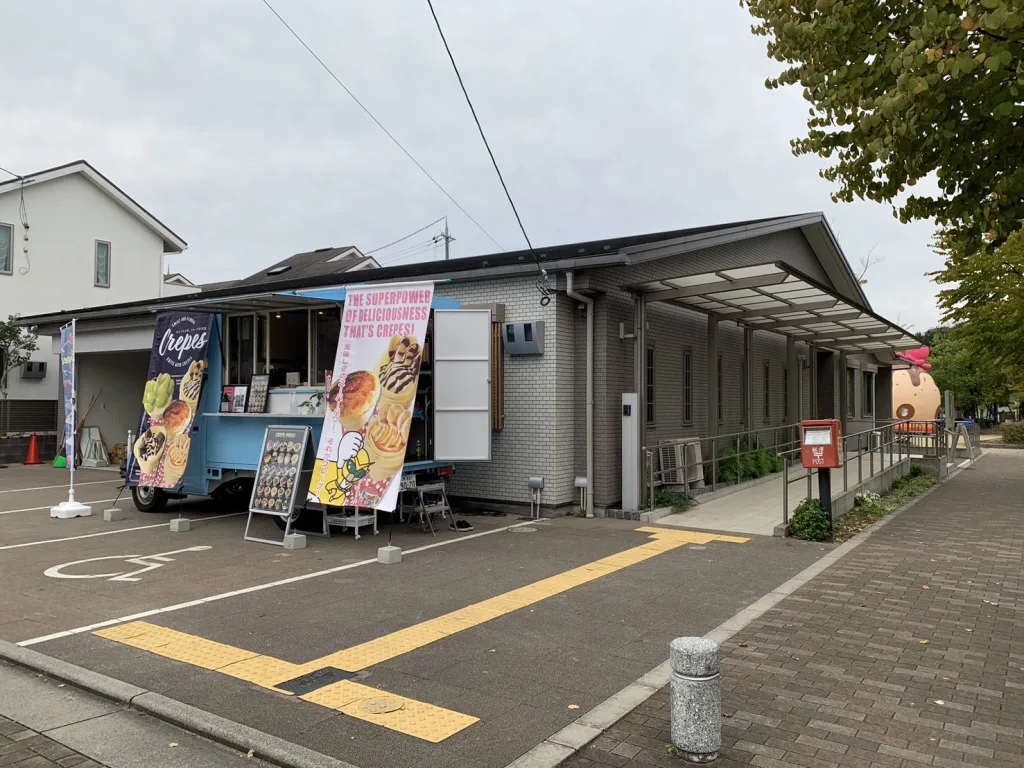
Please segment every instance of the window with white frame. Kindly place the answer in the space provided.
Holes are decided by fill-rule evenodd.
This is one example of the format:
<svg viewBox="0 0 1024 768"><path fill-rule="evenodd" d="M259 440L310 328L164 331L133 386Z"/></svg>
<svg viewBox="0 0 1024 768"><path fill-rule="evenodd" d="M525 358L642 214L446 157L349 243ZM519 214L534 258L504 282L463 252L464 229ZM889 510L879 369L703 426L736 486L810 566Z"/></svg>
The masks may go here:
<svg viewBox="0 0 1024 768"><path fill-rule="evenodd" d="M110 288L111 255L111 243L103 241L96 241L95 245L94 274L94 285L98 287Z"/></svg>
<svg viewBox="0 0 1024 768"><path fill-rule="evenodd" d="M0 274L9 275L13 273L13 227L9 225L0 224Z"/></svg>

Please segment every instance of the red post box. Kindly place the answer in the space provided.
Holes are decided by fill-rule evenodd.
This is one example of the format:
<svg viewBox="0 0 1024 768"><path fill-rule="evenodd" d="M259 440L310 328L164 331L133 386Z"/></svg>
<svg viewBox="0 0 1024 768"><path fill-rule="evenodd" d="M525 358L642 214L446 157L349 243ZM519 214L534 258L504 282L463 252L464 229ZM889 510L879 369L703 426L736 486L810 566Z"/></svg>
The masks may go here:
<svg viewBox="0 0 1024 768"><path fill-rule="evenodd" d="M841 421L836 419L802 421L800 425L802 467L809 469L826 469L841 468L843 459L843 446Z"/></svg>

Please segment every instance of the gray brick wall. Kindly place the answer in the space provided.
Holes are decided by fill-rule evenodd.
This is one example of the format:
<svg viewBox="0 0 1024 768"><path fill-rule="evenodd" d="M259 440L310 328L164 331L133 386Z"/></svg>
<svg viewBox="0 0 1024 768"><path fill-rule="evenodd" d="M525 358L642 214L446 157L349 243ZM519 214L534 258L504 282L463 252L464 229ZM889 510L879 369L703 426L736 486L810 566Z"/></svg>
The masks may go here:
<svg viewBox="0 0 1024 768"><path fill-rule="evenodd" d="M575 438L574 385L572 372L575 334L571 317L572 303L563 295L557 296L548 307L542 307L533 276L437 285L437 296L460 299L464 304L500 303L505 305L506 321L544 320L545 324L545 354L539 357L505 357L505 429L492 433L492 461L479 463L465 462L458 465L451 489L453 495L478 499L528 503L527 477L537 475L546 477L545 503L562 504L572 500L573 452Z"/></svg>

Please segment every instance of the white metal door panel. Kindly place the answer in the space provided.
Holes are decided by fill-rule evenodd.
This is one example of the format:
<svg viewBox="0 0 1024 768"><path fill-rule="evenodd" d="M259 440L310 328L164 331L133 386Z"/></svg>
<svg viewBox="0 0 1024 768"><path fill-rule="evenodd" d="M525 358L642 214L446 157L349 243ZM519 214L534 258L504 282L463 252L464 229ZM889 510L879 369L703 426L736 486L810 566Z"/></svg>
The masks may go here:
<svg viewBox="0 0 1024 768"><path fill-rule="evenodd" d="M489 309L475 310L435 310L433 334L434 354L434 456L435 460L484 461L491 459L492 418L491 413L491 314Z"/></svg>

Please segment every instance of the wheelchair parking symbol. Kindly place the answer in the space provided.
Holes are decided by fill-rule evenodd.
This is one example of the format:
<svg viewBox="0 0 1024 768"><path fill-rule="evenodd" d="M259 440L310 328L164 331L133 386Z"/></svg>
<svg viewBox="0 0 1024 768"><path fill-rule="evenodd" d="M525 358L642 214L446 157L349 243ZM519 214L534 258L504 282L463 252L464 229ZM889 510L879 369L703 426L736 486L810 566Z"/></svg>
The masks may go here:
<svg viewBox="0 0 1024 768"><path fill-rule="evenodd" d="M196 546L190 548L145 556L132 555L122 556L106 556L70 562L51 567L44 571L44 576L61 579L106 579L111 581L132 582L139 582L141 574L160 568L176 559L171 556L185 553L209 550L212 546ZM123 570L115 572L92 574L70 573L64 572L74 567L102 561L120 561L131 566L142 566L134 570Z"/></svg>

